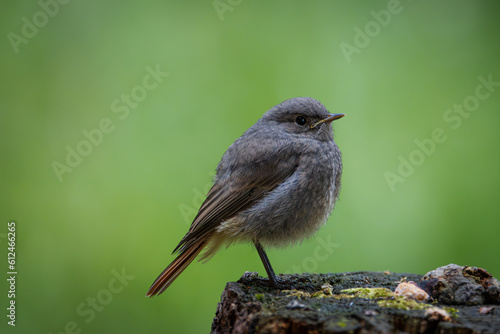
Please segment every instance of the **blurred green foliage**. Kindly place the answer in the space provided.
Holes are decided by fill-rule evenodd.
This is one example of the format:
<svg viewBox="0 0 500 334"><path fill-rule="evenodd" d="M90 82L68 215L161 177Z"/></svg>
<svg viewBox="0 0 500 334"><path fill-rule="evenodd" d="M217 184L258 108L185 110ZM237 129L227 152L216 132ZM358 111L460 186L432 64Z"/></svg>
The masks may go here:
<svg viewBox="0 0 500 334"><path fill-rule="evenodd" d="M451 263L484 267L499 278L500 156L500 86L474 106L479 77L500 81L499 3L482 1L383 1L265 2L220 0L217 11L212 1L182 2L154 1L122 3L73 1L55 6L52 0L41 1L52 6L44 10L38 2L5 1L2 5L0 29L4 36L0 53L1 92L0 107L1 253L6 258L7 221L17 221L17 333L56 333L78 329L83 333L208 333L225 282L238 279L246 270L264 272L254 248L242 244L222 251L207 264L194 263L159 299L144 299L147 288L173 257L169 254L186 231L211 182L215 167L227 147L272 106L293 96L311 96L321 101L330 111L346 113L346 117L335 123L335 135L344 157L343 192L329 223L299 247L268 252L277 272L303 271L330 272L369 270L421 273ZM62 174L59 181L53 162L67 165L68 148L86 153ZM391 187L387 181L387 172L397 174L400 167L406 175ZM442 129L445 141L428 143L435 128ZM146 76L157 68L169 73L156 82ZM8 306L6 281L0 284L2 309ZM454 105L468 103L472 111L461 114L453 111ZM417 145L415 140L427 143L427 154ZM86 145L85 131L97 144ZM124 269L129 280L115 280ZM400 159L415 162L404 170ZM108 132L96 132L104 120ZM4 318L1 331L12 330Z"/></svg>

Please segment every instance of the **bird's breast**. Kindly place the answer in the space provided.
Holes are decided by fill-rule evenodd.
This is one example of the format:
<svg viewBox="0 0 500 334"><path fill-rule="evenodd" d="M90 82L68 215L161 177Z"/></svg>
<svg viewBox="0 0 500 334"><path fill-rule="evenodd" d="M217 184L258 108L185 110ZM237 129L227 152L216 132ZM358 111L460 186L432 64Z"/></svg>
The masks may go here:
<svg viewBox="0 0 500 334"><path fill-rule="evenodd" d="M296 169L292 174L255 204L232 218L228 225L238 226L238 235L245 239L256 240L268 245L285 246L301 240L312 235L327 219L334 207L340 185L340 175L342 168L340 157L340 152L334 142L322 144L304 149Z"/></svg>

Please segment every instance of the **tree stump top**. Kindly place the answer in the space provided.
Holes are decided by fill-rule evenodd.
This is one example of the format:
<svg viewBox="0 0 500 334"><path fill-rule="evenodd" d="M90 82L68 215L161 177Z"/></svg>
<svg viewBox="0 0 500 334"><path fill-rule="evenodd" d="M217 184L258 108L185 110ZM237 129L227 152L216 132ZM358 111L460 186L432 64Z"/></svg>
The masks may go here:
<svg viewBox="0 0 500 334"><path fill-rule="evenodd" d="M408 301L402 296L396 296L383 288L394 291L400 282L407 281L419 282L423 275L403 273L399 274L388 272L361 272L326 274L309 274L279 275L282 280L294 283L295 290L280 290L262 285L257 273L247 272L236 282L231 282L226 285L212 325L212 333L222 334L231 333L413 333L500 333L500 318L495 313L494 305L443 305L438 303L438 298L424 303ZM374 291L375 295L352 294L342 290L360 288L369 292Z"/></svg>

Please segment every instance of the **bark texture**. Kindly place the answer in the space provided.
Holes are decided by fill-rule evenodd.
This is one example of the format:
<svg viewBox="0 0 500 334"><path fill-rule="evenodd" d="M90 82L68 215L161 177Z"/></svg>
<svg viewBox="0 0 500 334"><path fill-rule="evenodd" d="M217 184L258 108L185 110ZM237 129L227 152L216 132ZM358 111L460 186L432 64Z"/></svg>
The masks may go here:
<svg viewBox="0 0 500 334"><path fill-rule="evenodd" d="M499 282L483 269L465 266L450 265L436 269L421 281L422 275L404 273L400 274L385 272L360 272L329 274L280 275L281 279L295 285L289 290L279 290L263 285L257 273L246 272L237 282L229 282L222 294L212 326L212 333L222 334L231 333L423 333L500 333L500 316L494 305L500 301L493 298L498 292L493 286ZM394 291L400 281L415 281L432 297L426 302L410 301L399 295L395 295L384 288ZM458 294L464 291L471 295L472 288L464 288L464 276L470 278L470 284L479 284L476 295L484 297L462 298ZM436 271L441 272L446 276L446 289L444 284ZM454 276L460 281L456 288L452 281ZM439 291L446 293L440 299ZM466 275L457 275L462 270ZM478 274L481 278L474 277L474 273ZM346 290L355 288L357 292ZM455 274L451 276L448 268Z"/></svg>

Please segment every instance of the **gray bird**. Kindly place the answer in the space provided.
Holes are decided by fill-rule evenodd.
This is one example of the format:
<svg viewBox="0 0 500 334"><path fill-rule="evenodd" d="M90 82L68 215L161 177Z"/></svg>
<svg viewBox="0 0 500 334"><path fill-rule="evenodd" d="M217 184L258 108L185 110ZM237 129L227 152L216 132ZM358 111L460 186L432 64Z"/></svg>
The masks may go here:
<svg viewBox="0 0 500 334"><path fill-rule="evenodd" d="M332 211L340 192L342 167L341 153L334 140L331 122L344 116L344 114L332 114L317 100L306 97L297 97L285 101L273 107L228 148L217 167L214 183L187 233L174 250L178 255L153 283L146 296L154 296L162 293L202 251L207 248L200 260L209 260L223 244L228 245L238 242L253 242L268 274L268 284L280 288L287 286L277 278L262 246L287 246L312 235L324 224Z"/></svg>

